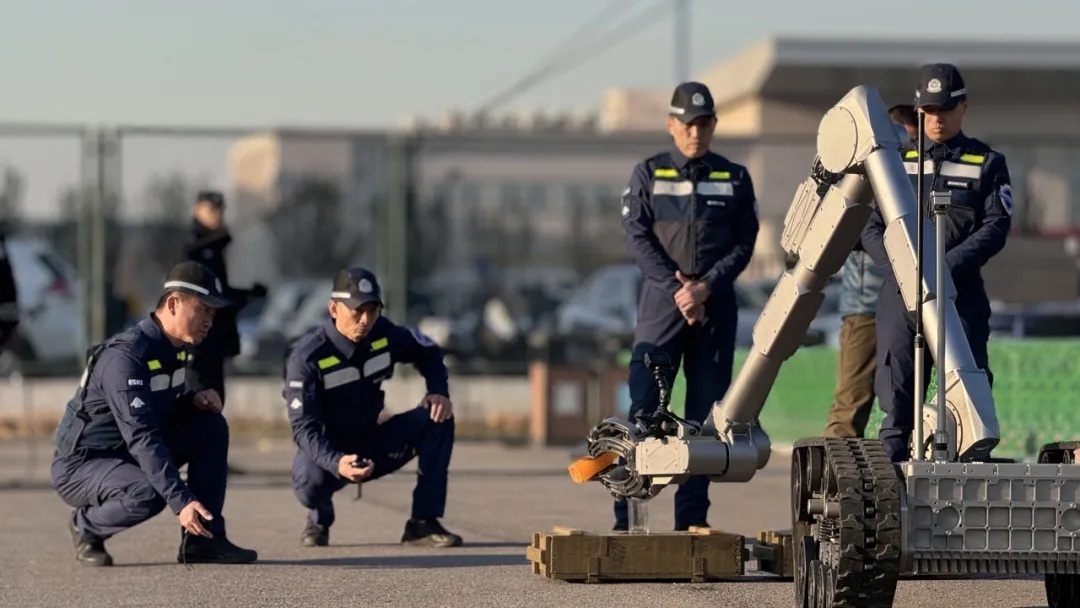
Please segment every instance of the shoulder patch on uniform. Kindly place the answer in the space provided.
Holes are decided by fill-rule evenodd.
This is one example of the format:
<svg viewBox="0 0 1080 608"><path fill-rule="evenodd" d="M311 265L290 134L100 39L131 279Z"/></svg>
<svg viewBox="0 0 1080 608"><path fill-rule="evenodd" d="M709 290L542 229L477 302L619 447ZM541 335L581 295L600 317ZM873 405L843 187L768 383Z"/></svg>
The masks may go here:
<svg viewBox="0 0 1080 608"><path fill-rule="evenodd" d="M133 378L128 380L128 386L144 386L144 380L140 379Z"/></svg>
<svg viewBox="0 0 1080 608"><path fill-rule="evenodd" d="M303 388L304 383L300 380L293 380L288 382L288 386L291 388Z"/></svg>
<svg viewBox="0 0 1080 608"><path fill-rule="evenodd" d="M138 409L142 408L146 403L138 397L135 397L130 404L130 409Z"/></svg>
<svg viewBox="0 0 1080 608"><path fill-rule="evenodd" d="M289 403L289 408L292 409L298 409L302 407L302 403L299 399L295 398Z"/></svg>
<svg viewBox="0 0 1080 608"><path fill-rule="evenodd" d="M1005 211L1010 216L1012 216L1013 210L1013 203L1011 185L1009 184L1003 184L998 189L998 196Z"/></svg>
<svg viewBox="0 0 1080 608"><path fill-rule="evenodd" d="M415 327L408 327L407 329L416 341L423 346L429 347L437 345L432 339Z"/></svg>

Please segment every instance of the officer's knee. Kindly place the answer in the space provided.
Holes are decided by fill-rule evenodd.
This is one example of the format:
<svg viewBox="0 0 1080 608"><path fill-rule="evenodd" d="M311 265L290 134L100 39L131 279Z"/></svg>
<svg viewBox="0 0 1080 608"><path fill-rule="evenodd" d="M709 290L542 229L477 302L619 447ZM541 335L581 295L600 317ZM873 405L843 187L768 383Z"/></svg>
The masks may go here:
<svg viewBox="0 0 1080 608"><path fill-rule="evenodd" d="M202 445L213 448L228 448L230 433L227 421L223 414L219 412L200 411L196 414L192 422L198 439L197 445Z"/></svg>
<svg viewBox="0 0 1080 608"><path fill-rule="evenodd" d="M199 421L200 427L206 429L207 434L222 437L227 440L229 435L229 429L227 420L223 414L219 412L200 412L201 417Z"/></svg>
<svg viewBox="0 0 1080 608"><path fill-rule="evenodd" d="M124 493L120 500L128 511L146 519L150 519L163 511L166 506L166 502L152 487L148 480L141 480L131 484L124 489Z"/></svg>
<svg viewBox="0 0 1080 608"><path fill-rule="evenodd" d="M434 422L428 418L430 431L435 435L443 439L453 440L455 435L456 427L455 418L450 418L441 422Z"/></svg>
<svg viewBox="0 0 1080 608"><path fill-rule="evenodd" d="M326 489L330 484L329 474L320 469L316 471L306 471L293 477L293 493L302 506L310 509L315 508L327 500L327 494L333 494Z"/></svg>

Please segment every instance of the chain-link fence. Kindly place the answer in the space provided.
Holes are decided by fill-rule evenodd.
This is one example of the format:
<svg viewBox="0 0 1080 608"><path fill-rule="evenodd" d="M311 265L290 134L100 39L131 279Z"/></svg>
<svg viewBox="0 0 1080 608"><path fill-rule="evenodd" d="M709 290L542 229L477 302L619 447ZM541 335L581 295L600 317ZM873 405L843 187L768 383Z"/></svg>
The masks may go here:
<svg viewBox="0 0 1080 608"><path fill-rule="evenodd" d="M27 298L18 341L4 350L4 377L21 370L21 381L0 380L0 415L7 433L49 428L74 389L86 347L132 323L153 308L164 272L183 257L196 191L207 187L224 191L232 241L227 250L229 281L235 288L265 283L269 294L238 312L241 352L229 362L231 415L281 422L280 379L287 344L325 319L331 277L342 265L361 264L375 268L383 280L389 315L396 321L418 325L445 347L459 399L480 419L508 411L527 416L530 396L525 373L538 336L573 336L579 340L625 338L632 333L636 303L633 273L619 272L628 260L620 224L620 198L635 163L671 145L664 133L612 134L491 129L404 133L337 130L132 127L96 128L0 125L0 160L6 168L0 188L0 217L14 240L28 240L40 247L27 255L35 269L19 273ZM775 278L784 264L778 245L785 214L796 187L807 176L815 155L812 137L781 137L719 140L713 149L749 167L760 203L763 234L744 279ZM1079 224L1072 202L1080 180L1080 142L987 137L1009 156L1017 202L1016 221L1022 230ZM419 399L421 388L404 369L393 400Z"/></svg>

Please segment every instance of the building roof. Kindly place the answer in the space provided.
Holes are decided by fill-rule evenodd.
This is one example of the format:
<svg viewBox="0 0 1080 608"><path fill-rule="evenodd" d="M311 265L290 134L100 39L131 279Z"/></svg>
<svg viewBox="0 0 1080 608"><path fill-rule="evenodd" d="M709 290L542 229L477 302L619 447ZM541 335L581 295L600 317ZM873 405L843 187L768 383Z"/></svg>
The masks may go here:
<svg viewBox="0 0 1080 608"><path fill-rule="evenodd" d="M878 87L884 97L911 96L916 78L914 71L919 65L935 62L953 63L961 70L972 96L990 94L996 97L1008 96L1074 97L1080 93L1080 43L1009 41L982 39L908 39L900 40L773 37L761 41L706 71L698 79L710 86L717 104L727 104L747 96L783 98L796 96L803 99L816 93L834 99L837 90L847 90L859 84L871 84Z"/></svg>

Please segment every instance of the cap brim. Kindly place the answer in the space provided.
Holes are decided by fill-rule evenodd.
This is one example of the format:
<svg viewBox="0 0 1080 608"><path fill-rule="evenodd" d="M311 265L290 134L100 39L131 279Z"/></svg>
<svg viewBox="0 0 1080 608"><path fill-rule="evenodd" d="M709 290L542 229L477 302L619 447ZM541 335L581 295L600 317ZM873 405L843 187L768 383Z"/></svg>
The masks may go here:
<svg viewBox="0 0 1080 608"><path fill-rule="evenodd" d="M715 117L715 112L708 110L690 110L680 114L673 114L677 119L685 124L687 124L701 117Z"/></svg>
<svg viewBox="0 0 1080 608"><path fill-rule="evenodd" d="M351 297L347 298L331 298L335 301L342 303L350 309L355 310L359 308L365 304L373 302L381 305L379 298L373 297Z"/></svg>
<svg viewBox="0 0 1080 608"><path fill-rule="evenodd" d="M159 297L159 303L163 301L166 296L171 293L182 293L196 298L206 305L212 308L224 308L232 305L233 303L224 297L211 294L206 294L197 292L191 289L183 288L173 288L164 290Z"/></svg>
<svg viewBox="0 0 1080 608"><path fill-rule="evenodd" d="M916 109L934 107L938 107L944 110L950 110L958 106L960 102L964 99L964 96L953 97L947 94L928 94L924 96L920 96L915 105Z"/></svg>
<svg viewBox="0 0 1080 608"><path fill-rule="evenodd" d="M232 302L222 297L211 295L197 294L193 294L203 303L212 308L224 308L232 305Z"/></svg>

